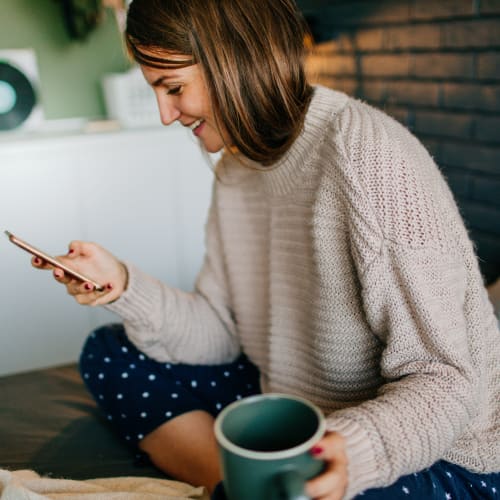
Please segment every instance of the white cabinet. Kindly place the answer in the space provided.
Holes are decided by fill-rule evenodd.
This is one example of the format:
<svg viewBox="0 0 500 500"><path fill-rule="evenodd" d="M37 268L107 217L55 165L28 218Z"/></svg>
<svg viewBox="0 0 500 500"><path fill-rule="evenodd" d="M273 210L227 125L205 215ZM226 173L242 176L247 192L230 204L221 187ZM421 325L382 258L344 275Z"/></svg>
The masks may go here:
<svg viewBox="0 0 500 500"><path fill-rule="evenodd" d="M99 134L83 134L54 137L16 138L0 141L0 229L6 229L46 251L55 255L65 253L68 243L74 239L96 241L124 260L132 261L144 270L174 286L191 289L202 260L204 245L204 227L213 178L211 167L189 130L176 125L165 129L131 130ZM119 319L101 308L90 308L77 305L51 277L49 273L38 271L30 266L30 256L10 243L2 233L0 241L0 375L69 362L77 359L84 339L93 327Z"/></svg>

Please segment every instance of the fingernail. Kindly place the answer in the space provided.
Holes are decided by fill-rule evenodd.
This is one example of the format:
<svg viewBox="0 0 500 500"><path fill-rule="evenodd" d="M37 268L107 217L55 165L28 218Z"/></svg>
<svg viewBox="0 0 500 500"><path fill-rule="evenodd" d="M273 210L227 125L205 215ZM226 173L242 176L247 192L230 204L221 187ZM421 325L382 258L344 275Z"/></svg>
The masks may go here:
<svg viewBox="0 0 500 500"><path fill-rule="evenodd" d="M69 249L68 254L71 254L75 252L75 250L73 249Z"/></svg>
<svg viewBox="0 0 500 500"><path fill-rule="evenodd" d="M57 272L53 274L55 275L54 276L57 278L62 278L62 274Z"/></svg>
<svg viewBox="0 0 500 500"><path fill-rule="evenodd" d="M40 259L37 257L34 258L34 263L38 265L41 263L41 259Z"/></svg>
<svg viewBox="0 0 500 500"><path fill-rule="evenodd" d="M314 456L315 456L319 455L323 453L323 448L322 448L318 446L314 446L310 451L310 453Z"/></svg>
<svg viewBox="0 0 500 500"><path fill-rule="evenodd" d="M84 288L87 290L92 290L94 287L89 283L85 283Z"/></svg>
<svg viewBox="0 0 500 500"><path fill-rule="evenodd" d="M111 290L113 289L113 285L110 283L109 283L106 285L106 289Z"/></svg>

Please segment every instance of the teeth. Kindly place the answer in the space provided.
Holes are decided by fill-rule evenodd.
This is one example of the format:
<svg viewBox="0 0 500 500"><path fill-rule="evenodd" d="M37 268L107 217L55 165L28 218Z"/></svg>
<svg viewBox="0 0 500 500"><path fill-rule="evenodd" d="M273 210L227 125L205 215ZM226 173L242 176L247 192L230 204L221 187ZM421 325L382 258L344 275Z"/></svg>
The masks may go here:
<svg viewBox="0 0 500 500"><path fill-rule="evenodd" d="M192 124L190 126L191 130L193 130L199 126L203 121L204 120L200 119L198 120Z"/></svg>

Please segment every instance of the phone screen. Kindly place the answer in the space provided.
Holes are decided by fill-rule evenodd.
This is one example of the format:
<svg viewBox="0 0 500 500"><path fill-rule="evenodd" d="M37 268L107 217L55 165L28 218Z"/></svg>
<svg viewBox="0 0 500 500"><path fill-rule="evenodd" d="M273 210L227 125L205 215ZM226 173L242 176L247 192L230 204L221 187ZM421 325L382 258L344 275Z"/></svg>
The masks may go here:
<svg viewBox="0 0 500 500"><path fill-rule="evenodd" d="M53 257L22 240L8 231L4 231L11 242L33 255L38 257L52 265L61 269L67 274L76 279L83 282L89 282L94 286L96 291L103 291L104 287L93 280L72 269L58 261Z"/></svg>

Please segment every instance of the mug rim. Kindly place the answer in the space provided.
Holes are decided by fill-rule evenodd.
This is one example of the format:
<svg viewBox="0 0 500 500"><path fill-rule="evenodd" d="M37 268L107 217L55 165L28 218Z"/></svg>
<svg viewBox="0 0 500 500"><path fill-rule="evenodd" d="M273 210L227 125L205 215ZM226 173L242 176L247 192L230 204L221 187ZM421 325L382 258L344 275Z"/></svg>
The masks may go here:
<svg viewBox="0 0 500 500"><path fill-rule="evenodd" d="M269 393L250 396L234 402L225 407L216 418L214 426L215 437L220 446L229 451L237 455L252 459L265 460L274 460L288 458L299 455L311 449L313 445L322 438L326 430L326 421L324 416L320 409L312 402L302 397L280 393ZM222 424L226 415L235 408L245 404L249 404L253 401L264 399L285 399L297 401L307 406L312 409L318 418L318 426L314 434L306 441L300 444L284 450L274 451L259 451L247 449L232 443L224 434L222 430Z"/></svg>

